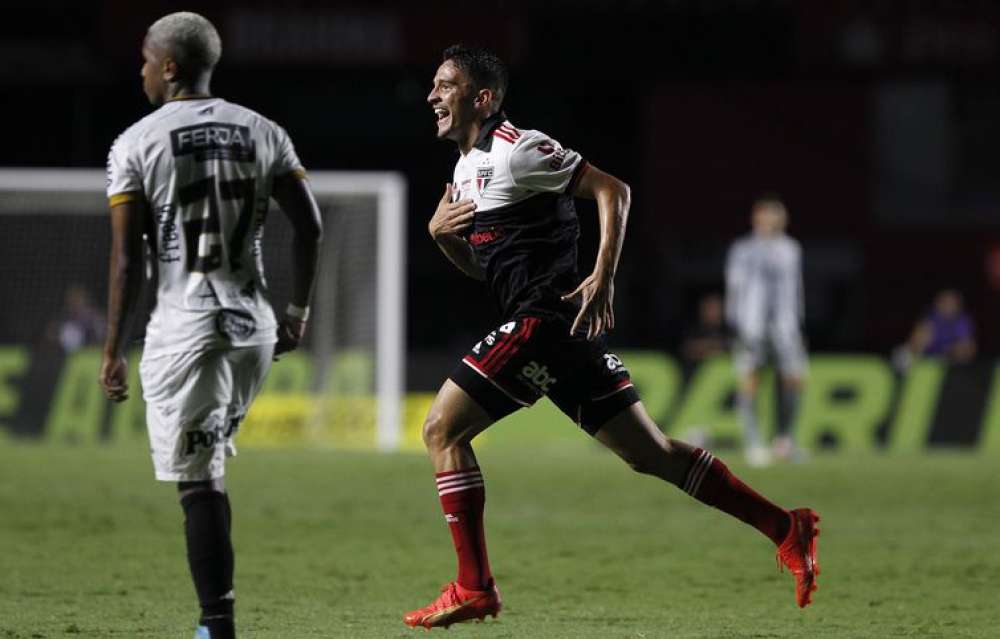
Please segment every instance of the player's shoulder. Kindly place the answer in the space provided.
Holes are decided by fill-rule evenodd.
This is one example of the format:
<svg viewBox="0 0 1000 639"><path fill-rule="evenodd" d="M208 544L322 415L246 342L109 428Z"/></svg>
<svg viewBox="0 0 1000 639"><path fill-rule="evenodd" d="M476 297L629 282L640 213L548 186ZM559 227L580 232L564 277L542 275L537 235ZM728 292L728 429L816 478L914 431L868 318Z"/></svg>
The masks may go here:
<svg viewBox="0 0 1000 639"><path fill-rule="evenodd" d="M119 147L136 143L146 136L152 131L157 130L157 125L170 115L171 109L169 108L172 104L168 103L161 106L132 124L116 137L112 147Z"/></svg>
<svg viewBox="0 0 1000 639"><path fill-rule="evenodd" d="M512 150L517 151L528 150L547 145L557 147L560 145L554 139L545 132L535 129L525 129L519 128L506 119L493 133L493 137L510 146Z"/></svg>
<svg viewBox="0 0 1000 639"><path fill-rule="evenodd" d="M558 141L543 131L535 129L521 129L516 127L508 121L504 121L494 132L495 143L499 141L499 145L501 149L505 148L511 170L515 172L534 167L539 163L551 163L552 158L559 158L560 165L567 152Z"/></svg>
<svg viewBox="0 0 1000 639"><path fill-rule="evenodd" d="M747 250L753 243L756 237L752 234L747 234L738 237L733 240L730 246L732 251L743 250Z"/></svg>
<svg viewBox="0 0 1000 639"><path fill-rule="evenodd" d="M797 239L793 237L788 235L784 235L783 242L787 249L788 250L794 253L801 253L802 249L801 244Z"/></svg>
<svg viewBox="0 0 1000 639"><path fill-rule="evenodd" d="M283 127L274 120L269 118L255 110L240 104L222 100L222 107L230 115L241 120L250 125L263 129L273 131L284 131Z"/></svg>

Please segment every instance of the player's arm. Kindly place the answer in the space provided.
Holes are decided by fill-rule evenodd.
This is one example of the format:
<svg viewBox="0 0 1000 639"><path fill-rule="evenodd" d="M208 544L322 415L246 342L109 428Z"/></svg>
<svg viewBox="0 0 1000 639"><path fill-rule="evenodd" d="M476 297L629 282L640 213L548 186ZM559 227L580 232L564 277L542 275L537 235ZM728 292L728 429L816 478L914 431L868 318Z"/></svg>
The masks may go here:
<svg viewBox="0 0 1000 639"><path fill-rule="evenodd" d="M805 304L804 281L802 262L802 254L801 247L796 241L793 262L794 291L795 289L795 312L800 323L803 323L805 319Z"/></svg>
<svg viewBox="0 0 1000 639"><path fill-rule="evenodd" d="M578 295L581 299L581 308L571 328L571 335L582 325L587 324L587 339L594 339L603 332L614 327L613 299L614 291L614 279L620 259L631 198L629 185L591 165L586 165L577 182L573 194L578 197L596 200L600 227L600 242L593 272L585 278L573 292L562 297L567 300Z"/></svg>
<svg viewBox="0 0 1000 639"><path fill-rule="evenodd" d="M141 193L129 193L113 201L110 210L112 235L110 256L107 330L99 381L109 399L120 402L128 398L127 367L124 351L142 288L143 276L142 232L147 209L145 200Z"/></svg>
<svg viewBox="0 0 1000 639"><path fill-rule="evenodd" d="M323 233L320 211L306 179L300 171L295 171L273 178L272 196L291 223L293 232L291 249L293 260L292 295L290 304L278 327L278 341L275 348L275 356L296 349L304 335L318 264L319 248Z"/></svg>
<svg viewBox="0 0 1000 639"><path fill-rule="evenodd" d="M725 280L726 286L724 302L725 306L725 316L729 327L737 331L739 324L739 308L740 290L743 280L739 255L739 244L735 242L730 248L727 255L725 273Z"/></svg>
<svg viewBox="0 0 1000 639"><path fill-rule="evenodd" d="M448 184L435 212L428 225L428 231L446 257L460 270L468 276L481 281L486 279L485 273L477 260L472 246L462 235L472 224L476 206L470 199L452 202L452 185Z"/></svg>

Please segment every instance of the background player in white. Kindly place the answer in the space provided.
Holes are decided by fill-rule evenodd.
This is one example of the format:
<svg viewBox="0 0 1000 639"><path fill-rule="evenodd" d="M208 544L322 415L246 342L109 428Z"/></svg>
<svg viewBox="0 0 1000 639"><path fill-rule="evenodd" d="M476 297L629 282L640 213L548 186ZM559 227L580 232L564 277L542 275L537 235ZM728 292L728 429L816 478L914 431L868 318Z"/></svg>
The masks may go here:
<svg viewBox="0 0 1000 639"><path fill-rule="evenodd" d="M800 458L801 452L794 446L792 434L808 359L800 329L804 314L803 287L800 244L785 233L788 215L786 207L777 195L767 194L753 202L751 215L752 233L735 241L729 251L726 268L726 316L737 337L734 353L734 365L739 379L738 408L744 427L747 462L762 466L770 461L770 453L763 443L757 423L755 406L760 372L772 354L776 362L782 387L778 426L778 435L774 443L774 453L780 457Z"/></svg>
<svg viewBox="0 0 1000 639"><path fill-rule="evenodd" d="M108 161L108 187L112 232L107 336L99 380L110 400L127 399L125 345L142 284L144 233L157 278L156 305L149 322L140 369L155 473L158 480L177 482L184 513L188 562L202 610L196 638L230 639L235 636L230 504L223 483L225 457L235 453L232 438L263 381L274 356L296 348L305 330L321 234L319 211L288 135L278 125L247 109L210 95L211 74L221 54L221 43L213 24L197 14L182 12L165 16L150 26L143 44L143 89L157 110L125 131L113 144ZM279 323L264 293L260 241L270 197L274 197L293 226L293 288L291 302Z"/></svg>
<svg viewBox="0 0 1000 639"><path fill-rule="evenodd" d="M467 353L440 389L424 423L423 436L434 467L437 490L458 559L458 575L431 604L404 614L404 624L431 628L500 613L502 603L488 560L484 522L485 480L470 442L495 421L546 396L582 429L639 471L673 484L694 498L744 521L774 541L781 561L795 574L797 604L807 606L816 586L816 513L809 509L784 510L750 489L709 452L666 437L645 410L623 361L607 349L603 334L614 327L613 288L630 202L630 188L539 131L517 128L500 110L507 87L507 66L491 51L456 46L446 49L427 100L434 112L438 138L455 142L460 153L453 176L427 227L442 252L464 273L487 283L503 322ZM577 263L577 243L580 227L574 197L596 200L601 240L592 272L581 277Z"/></svg>

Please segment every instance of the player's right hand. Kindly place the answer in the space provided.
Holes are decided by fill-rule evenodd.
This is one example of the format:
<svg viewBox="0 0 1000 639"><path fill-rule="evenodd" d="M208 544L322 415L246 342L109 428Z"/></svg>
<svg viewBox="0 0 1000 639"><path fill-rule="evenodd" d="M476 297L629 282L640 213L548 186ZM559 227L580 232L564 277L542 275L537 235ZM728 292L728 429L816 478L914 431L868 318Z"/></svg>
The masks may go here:
<svg viewBox="0 0 1000 639"><path fill-rule="evenodd" d="M277 361L278 357L287 352L297 349L304 335L306 324L305 322L296 318L286 316L278 323L277 334L278 340L275 346L273 359Z"/></svg>
<svg viewBox="0 0 1000 639"><path fill-rule="evenodd" d="M112 356L105 354L103 358L98 380L107 398L116 402L121 402L128 399L127 368L127 360L122 356Z"/></svg>
<svg viewBox="0 0 1000 639"><path fill-rule="evenodd" d="M475 213L476 205L471 199L466 199L452 202L453 194L453 186L449 182L436 210L429 223L428 228L431 235L435 239L443 235L454 235L459 234L471 227Z"/></svg>

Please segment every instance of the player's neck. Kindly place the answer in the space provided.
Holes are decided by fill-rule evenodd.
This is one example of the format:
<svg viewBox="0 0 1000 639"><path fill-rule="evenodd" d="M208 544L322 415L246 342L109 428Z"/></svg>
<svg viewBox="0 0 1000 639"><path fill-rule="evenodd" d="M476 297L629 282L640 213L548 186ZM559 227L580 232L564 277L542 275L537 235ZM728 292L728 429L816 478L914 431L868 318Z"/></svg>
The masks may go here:
<svg viewBox="0 0 1000 639"><path fill-rule="evenodd" d="M467 155L475 146L480 134L482 127L482 123L474 123L457 142L460 152L463 156Z"/></svg>
<svg viewBox="0 0 1000 639"><path fill-rule="evenodd" d="M202 81L191 84L174 84L168 86L165 97L165 102L180 100L212 97L208 81Z"/></svg>

